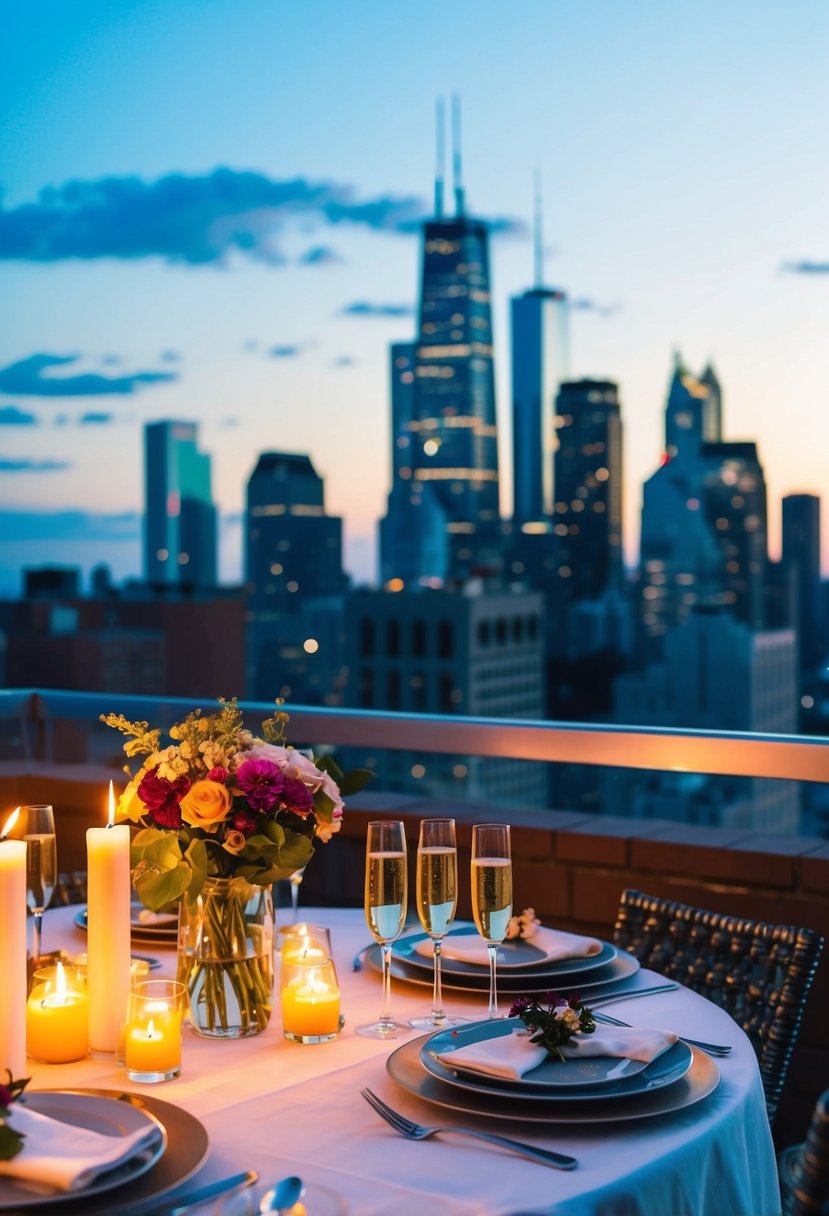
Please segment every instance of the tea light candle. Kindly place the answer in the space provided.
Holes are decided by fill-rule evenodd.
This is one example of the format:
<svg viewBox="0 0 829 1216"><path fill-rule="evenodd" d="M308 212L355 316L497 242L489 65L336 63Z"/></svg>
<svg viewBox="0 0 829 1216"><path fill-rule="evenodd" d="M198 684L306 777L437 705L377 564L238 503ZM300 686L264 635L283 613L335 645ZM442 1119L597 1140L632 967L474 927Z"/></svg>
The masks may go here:
<svg viewBox="0 0 829 1216"><path fill-rule="evenodd" d="M119 1030L130 989L130 833L127 825L114 825L114 792L110 781L109 794L109 824L104 828L87 829L88 883L88 940L89 1048L94 1053L110 1053L116 1050Z"/></svg>
<svg viewBox="0 0 829 1216"><path fill-rule="evenodd" d="M0 953L0 972L3 994L0 1004L0 1070L10 1069L15 1079L25 1076L26 1058L26 1000L27 978L26 911L26 867L27 847L24 841L0 839ZM6 824L5 832L11 829L11 820Z"/></svg>
<svg viewBox="0 0 829 1216"><path fill-rule="evenodd" d="M327 959L324 963L296 961L286 966L281 993L281 999L284 1036L292 1041L305 1042L323 1041L336 1037L339 1031L340 995L333 964Z"/></svg>
<svg viewBox="0 0 829 1216"><path fill-rule="evenodd" d="M33 988L26 1005L26 1031L28 1056L47 1063L63 1063L84 1058L88 1050L88 1000L81 978L75 968L66 969L59 961L55 968L43 969L35 974Z"/></svg>
<svg viewBox="0 0 829 1216"><path fill-rule="evenodd" d="M181 1011L170 1011L166 1005L161 1005L152 1015L130 1023L127 1028L125 1047L125 1060L128 1073L177 1075L181 1066Z"/></svg>

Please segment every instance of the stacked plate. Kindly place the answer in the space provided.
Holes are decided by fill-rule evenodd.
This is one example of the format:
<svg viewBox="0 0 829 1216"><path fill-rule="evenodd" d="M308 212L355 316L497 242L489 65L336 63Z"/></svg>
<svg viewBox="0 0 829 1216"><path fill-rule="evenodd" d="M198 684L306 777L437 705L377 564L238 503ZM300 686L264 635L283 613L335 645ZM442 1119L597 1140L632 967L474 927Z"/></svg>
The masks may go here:
<svg viewBox="0 0 829 1216"><path fill-rule="evenodd" d="M398 1048L387 1060L387 1072L405 1090L425 1100L467 1114L542 1123L590 1124L616 1122L662 1115L691 1106L711 1093L719 1082L719 1072L713 1060L679 1040L649 1063L612 1057L597 1057L560 1062L548 1059L519 1079L503 1080L451 1066L451 1055L462 1048L508 1035L524 1026L518 1018L470 1023L434 1033Z"/></svg>
<svg viewBox="0 0 829 1216"><path fill-rule="evenodd" d="M131 936L133 941L142 941L149 943L175 945L177 940L178 924L177 913L152 912L139 903L132 903L130 910ZM87 929L87 910L85 906L76 915L75 924L86 932Z"/></svg>
<svg viewBox="0 0 829 1216"><path fill-rule="evenodd" d="M588 957L551 962L528 940L505 941L498 951L498 988L500 993L513 996L559 990L577 989L587 999L591 990L597 990L633 976L641 965L632 955L616 949L610 942L601 942L601 952ZM442 959L443 987L459 991L489 991L489 965L450 958L452 937L474 934L474 926L458 924L447 936ZM432 986L433 962L430 956L418 953L417 946L430 938L420 931L398 939L392 946L391 974L397 979ZM379 971L382 966L379 946L370 949L367 955L367 964Z"/></svg>
<svg viewBox="0 0 829 1216"><path fill-rule="evenodd" d="M118 1138L149 1130L141 1151L123 1159L118 1165L97 1175L92 1182L71 1192L44 1193L6 1176L0 1178L0 1212L16 1213L31 1210L34 1216L60 1211L61 1216L103 1216L116 1210L125 1215L165 1196L197 1172L208 1156L208 1135L202 1124L185 1110L149 1095L78 1089L61 1091L27 1091L22 1101L31 1111L75 1127ZM49 1153L50 1144L31 1146L35 1152Z"/></svg>

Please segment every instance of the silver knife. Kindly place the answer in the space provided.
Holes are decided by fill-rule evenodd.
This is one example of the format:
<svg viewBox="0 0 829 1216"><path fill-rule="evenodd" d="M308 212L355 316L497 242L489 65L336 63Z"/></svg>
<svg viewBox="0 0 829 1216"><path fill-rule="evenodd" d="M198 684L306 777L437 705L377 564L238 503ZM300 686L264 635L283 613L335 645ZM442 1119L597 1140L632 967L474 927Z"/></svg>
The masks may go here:
<svg viewBox="0 0 829 1216"><path fill-rule="evenodd" d="M181 1216L195 1207L229 1190L245 1188L252 1185L258 1180L259 1176L256 1171L251 1170L244 1173L231 1176L184 1195L176 1206L168 1210L168 1216Z"/></svg>

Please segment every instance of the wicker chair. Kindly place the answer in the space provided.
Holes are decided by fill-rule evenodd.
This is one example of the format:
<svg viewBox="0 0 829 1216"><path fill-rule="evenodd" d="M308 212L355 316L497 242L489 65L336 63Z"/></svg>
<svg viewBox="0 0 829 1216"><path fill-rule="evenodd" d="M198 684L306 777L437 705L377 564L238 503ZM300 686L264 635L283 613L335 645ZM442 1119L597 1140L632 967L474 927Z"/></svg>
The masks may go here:
<svg viewBox="0 0 829 1216"><path fill-rule="evenodd" d="M622 895L614 932L614 942L637 957L642 964L678 981L725 1009L747 1034L758 1056L769 1121L773 1124L785 1078L799 1032L806 999L815 974L824 939L812 930L764 923L709 911L627 889Z"/></svg>
<svg viewBox="0 0 829 1216"><path fill-rule="evenodd" d="M817 1101L808 1134L805 1143L789 1147L780 1154L778 1161L780 1176L784 1216L825 1216L829 1211L829 1089Z"/></svg>

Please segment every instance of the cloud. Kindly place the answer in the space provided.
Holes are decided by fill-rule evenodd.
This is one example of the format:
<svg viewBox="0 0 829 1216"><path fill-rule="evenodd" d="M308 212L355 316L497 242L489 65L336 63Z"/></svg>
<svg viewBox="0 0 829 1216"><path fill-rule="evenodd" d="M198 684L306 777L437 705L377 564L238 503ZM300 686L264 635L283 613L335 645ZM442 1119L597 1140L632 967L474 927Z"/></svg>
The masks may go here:
<svg viewBox="0 0 829 1216"><path fill-rule="evenodd" d="M300 265L315 266L324 266L344 263L345 259L333 248L325 246L316 246L306 251L299 259Z"/></svg>
<svg viewBox="0 0 829 1216"><path fill-rule="evenodd" d="M349 184L302 178L274 179L257 172L222 167L200 175L173 173L151 181L135 176L70 181L41 189L36 201L0 211L0 259L51 262L74 258L86 260L104 258L131 260L150 257L192 266L224 263L232 253L274 266L286 264L275 238L289 221L319 220L331 226L347 224L387 233L416 233L429 212L422 197L382 194L360 202ZM505 216L484 220L494 234L524 235L525 225Z"/></svg>
<svg viewBox="0 0 829 1216"><path fill-rule="evenodd" d="M113 413L93 412L87 412L80 417L79 422L80 425L103 425L111 423L114 419Z"/></svg>
<svg viewBox="0 0 829 1216"><path fill-rule="evenodd" d="M588 298L576 298L571 301L570 307L575 311L588 311L604 317L609 317L621 311L621 304L617 303L605 305Z"/></svg>
<svg viewBox="0 0 829 1216"><path fill-rule="evenodd" d="M67 469L71 466L72 462L46 459L42 460L24 459L0 459L0 472L49 472Z"/></svg>
<svg viewBox="0 0 829 1216"><path fill-rule="evenodd" d="M174 350L170 349L163 351L159 357L161 362L178 362L182 359L180 353Z"/></svg>
<svg viewBox="0 0 829 1216"><path fill-rule="evenodd" d="M12 394L40 396L83 396L133 393L144 385L174 381L178 378L176 373L163 372L140 372L120 377L108 377L93 373L85 373L56 377L45 375L50 369L77 363L78 355L61 356L46 354L35 354L24 359L0 369L0 391Z"/></svg>
<svg viewBox="0 0 829 1216"><path fill-rule="evenodd" d="M332 361L332 366L340 368L345 368L355 366L357 362L351 355L341 355Z"/></svg>
<svg viewBox="0 0 829 1216"><path fill-rule="evenodd" d="M301 353L304 348L301 344L284 344L274 346L268 351L268 355L273 358L280 359L287 359L296 357Z"/></svg>
<svg viewBox="0 0 829 1216"><path fill-rule="evenodd" d="M341 315L365 318L400 318L414 315L414 306L407 304L383 303L373 303L365 301L357 301L342 307Z"/></svg>
<svg viewBox="0 0 829 1216"><path fill-rule="evenodd" d="M38 425L38 420L35 414L22 410L15 405L0 406L0 425L21 425L25 426Z"/></svg>
<svg viewBox="0 0 829 1216"><path fill-rule="evenodd" d="M811 276L829 275L829 262L819 262L811 260L802 260L794 262L786 262L782 263L780 269L782 273L787 273Z"/></svg>
<svg viewBox="0 0 829 1216"><path fill-rule="evenodd" d="M142 516L137 512L114 514L93 513L76 510L67 510L55 512L39 512L26 510L0 509L0 536L18 541L104 541L137 539L141 537Z"/></svg>

